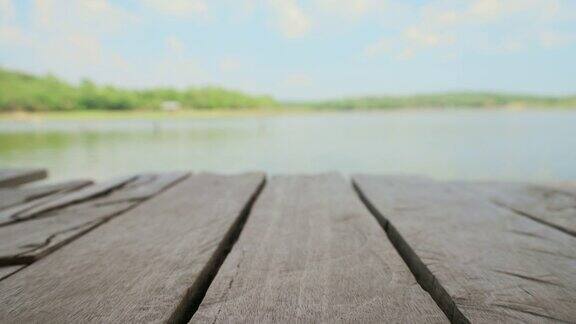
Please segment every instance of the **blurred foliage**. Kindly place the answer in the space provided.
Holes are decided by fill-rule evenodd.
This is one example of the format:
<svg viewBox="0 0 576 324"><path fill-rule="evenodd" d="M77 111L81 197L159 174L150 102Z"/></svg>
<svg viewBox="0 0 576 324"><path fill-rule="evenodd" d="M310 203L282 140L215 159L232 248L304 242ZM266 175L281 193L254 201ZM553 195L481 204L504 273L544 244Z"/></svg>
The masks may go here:
<svg viewBox="0 0 576 324"><path fill-rule="evenodd" d="M238 92L215 87L191 88L183 90L178 90L170 88L162 88L143 90L130 90L107 86L101 86L87 80L82 81L77 87L62 81L51 75L43 76L35 76L24 73L0 69L0 111L61 111L84 110L158 110L163 102L172 101L178 102L183 109L231 109L277 107L277 102L269 96L253 96Z"/></svg>
<svg viewBox="0 0 576 324"><path fill-rule="evenodd" d="M324 109L337 109L341 110L354 109L381 109L404 108L469 108L512 107L569 107L576 108L576 96L569 96L561 97L507 94L480 92L455 92L451 93L429 94L418 95L396 96L385 96L353 98L316 102L292 103L292 105Z"/></svg>
<svg viewBox="0 0 576 324"><path fill-rule="evenodd" d="M279 103L269 96L254 96L217 87L190 88L183 90L171 88L160 88L141 90L131 90L108 86L97 85L86 79L76 86L65 82L53 76L34 76L29 74L7 70L0 68L0 112L15 111L72 111L95 110L160 110L163 102L178 102L183 109L205 110L280 107ZM515 107L569 107L576 108L576 96L555 97L473 92L396 96L364 97L325 101L284 103L285 106L338 110L367 109L418 108Z"/></svg>

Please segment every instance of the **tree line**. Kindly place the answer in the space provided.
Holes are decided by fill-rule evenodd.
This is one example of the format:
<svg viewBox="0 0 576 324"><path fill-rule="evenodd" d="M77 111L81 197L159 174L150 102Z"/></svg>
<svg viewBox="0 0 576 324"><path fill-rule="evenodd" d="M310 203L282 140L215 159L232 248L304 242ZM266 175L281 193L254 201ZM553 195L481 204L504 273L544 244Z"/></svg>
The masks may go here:
<svg viewBox="0 0 576 324"><path fill-rule="evenodd" d="M0 111L63 111L86 110L153 110L158 109L166 102L176 102L184 109L232 109L274 107L279 104L270 96L256 96L217 87L190 88L183 90L171 88L160 88L141 90L132 90L109 86L98 85L88 80L84 80L77 86L63 81L51 75L39 76L4 69L0 69Z"/></svg>
<svg viewBox="0 0 576 324"><path fill-rule="evenodd" d="M171 88L159 88L140 90L132 90L109 86L98 85L86 79L76 86L65 82L51 75L39 76L0 68L0 112L19 111L67 111L90 110L159 110L168 102L184 109L196 109L200 110L287 107L301 107L313 109L347 110L364 109L429 108L439 108L450 107L463 108L472 107L476 108L489 107L567 107L576 108L576 96L541 96L475 92L460 92L396 96L379 96L350 98L322 101L300 102L286 102L280 103L270 96L256 96L217 87L190 88L182 90Z"/></svg>
<svg viewBox="0 0 576 324"><path fill-rule="evenodd" d="M484 108L507 107L533 107L537 108L556 107L563 107L576 108L576 96L543 96L478 92L454 92L450 93L424 94L415 95L395 96L378 96L370 97L348 98L315 102L291 103L296 106L305 106L319 109L342 110L369 109L423 108Z"/></svg>

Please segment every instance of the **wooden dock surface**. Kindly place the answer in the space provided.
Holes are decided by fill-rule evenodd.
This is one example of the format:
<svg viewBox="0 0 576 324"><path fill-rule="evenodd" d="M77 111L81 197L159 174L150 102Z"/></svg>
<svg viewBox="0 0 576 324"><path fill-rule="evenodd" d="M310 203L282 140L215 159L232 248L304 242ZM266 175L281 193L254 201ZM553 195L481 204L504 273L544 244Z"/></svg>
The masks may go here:
<svg viewBox="0 0 576 324"><path fill-rule="evenodd" d="M133 175L96 183L86 179L53 184L25 184L46 177L44 170L0 170L0 323L119 323L166 322L172 323L269 322L490 323L576 323L576 185L539 185L516 183L443 182L421 177L356 175L346 178L338 174L267 176L261 173L230 175L178 172Z"/></svg>

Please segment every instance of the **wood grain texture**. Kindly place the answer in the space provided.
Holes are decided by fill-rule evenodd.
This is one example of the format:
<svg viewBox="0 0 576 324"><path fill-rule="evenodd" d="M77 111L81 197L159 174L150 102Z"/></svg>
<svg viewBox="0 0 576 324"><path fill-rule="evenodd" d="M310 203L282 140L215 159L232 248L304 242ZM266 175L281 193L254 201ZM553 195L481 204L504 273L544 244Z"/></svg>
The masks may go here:
<svg viewBox="0 0 576 324"><path fill-rule="evenodd" d="M92 181L86 180L73 180L75 181L70 181L47 185L28 187L6 188L0 188L0 210L37 199L56 194L77 190L92 184Z"/></svg>
<svg viewBox="0 0 576 324"><path fill-rule="evenodd" d="M277 176L270 179L256 203L238 240L219 271L191 322L250 322L368 322L447 322L447 319L431 298L416 282L409 270L388 240L383 230L354 193L349 183L336 174L313 176Z"/></svg>
<svg viewBox="0 0 576 324"><path fill-rule="evenodd" d="M0 281L8 277L18 271L24 267L23 265L13 265L11 266L0 266Z"/></svg>
<svg viewBox="0 0 576 324"><path fill-rule="evenodd" d="M63 192L53 195L37 199L0 211L0 226L4 226L13 223L32 219L44 214L49 211L61 208L106 194L131 182L137 179L137 175L118 178L82 188L82 189L70 192Z"/></svg>
<svg viewBox="0 0 576 324"><path fill-rule="evenodd" d="M377 216L385 219L391 231L396 232L410 247L402 252L414 255L421 263L421 269L416 261L412 264L423 279L434 282L447 292L458 311L473 323L518 322L522 323L563 322L576 322L576 238L500 207L489 201L484 194L456 183L442 183L420 178L372 176L355 176L354 181L371 205L378 211Z"/></svg>
<svg viewBox="0 0 576 324"><path fill-rule="evenodd" d="M39 217L23 222L14 223L9 226L0 227L0 265L27 264L35 261L113 217L118 215L185 177L186 173L176 172L178 173L154 174L137 176L135 180L124 186L116 189L101 197L81 203L71 205L65 208L49 211Z"/></svg>
<svg viewBox="0 0 576 324"><path fill-rule="evenodd" d="M4 169L0 171L0 187L14 187L23 184L43 179L47 177L47 171L43 169Z"/></svg>
<svg viewBox="0 0 576 324"><path fill-rule="evenodd" d="M482 192L486 193L491 200L498 204L524 216L561 230L573 236L576 236L576 187L566 186L553 186L537 185L517 183L503 183L489 182L491 183L473 184L468 185Z"/></svg>
<svg viewBox="0 0 576 324"><path fill-rule="evenodd" d="M264 179L261 174L248 174L233 176L219 176L207 174L200 174L191 176L164 192L146 201L119 217L113 219L68 245L0 282L0 322L28 322L83 323L87 322L110 323L174 322L185 312L191 297L204 275L203 269L210 266L216 252L224 252L225 248L219 245L231 229L248 202L257 191Z"/></svg>

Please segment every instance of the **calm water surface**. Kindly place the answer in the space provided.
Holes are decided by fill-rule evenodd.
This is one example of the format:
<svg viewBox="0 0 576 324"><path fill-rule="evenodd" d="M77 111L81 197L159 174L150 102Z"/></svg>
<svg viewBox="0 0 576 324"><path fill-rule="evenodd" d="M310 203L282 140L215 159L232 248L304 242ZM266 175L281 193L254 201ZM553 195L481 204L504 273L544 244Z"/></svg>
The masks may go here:
<svg viewBox="0 0 576 324"><path fill-rule="evenodd" d="M336 170L346 174L357 172L387 174L394 173L427 175L441 179L486 179L539 181L576 180L576 111L536 111L522 112L500 111L424 111L420 112L365 112L322 114L291 116L245 117L206 119L129 120L99 121L60 121L26 122L0 121L0 167L47 167L53 179L92 178L101 179L144 171L165 170L189 170L228 173L255 170L262 170L272 173L311 173Z"/></svg>

